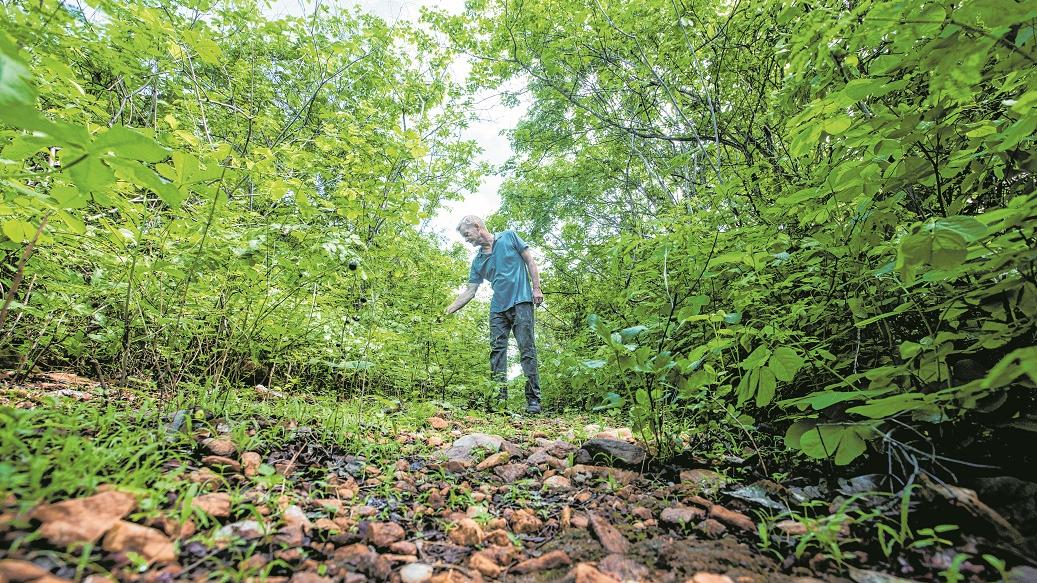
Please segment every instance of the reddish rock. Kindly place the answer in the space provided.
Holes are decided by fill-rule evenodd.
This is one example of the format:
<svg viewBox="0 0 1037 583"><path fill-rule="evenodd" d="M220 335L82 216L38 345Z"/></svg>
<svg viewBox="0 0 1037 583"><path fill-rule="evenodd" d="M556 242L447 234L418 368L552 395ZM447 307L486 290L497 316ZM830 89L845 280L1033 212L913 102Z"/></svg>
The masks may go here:
<svg viewBox="0 0 1037 583"><path fill-rule="evenodd" d="M482 543L483 537L483 533L479 524L471 518L465 518L453 524L449 532L449 539L455 544L462 546L474 546Z"/></svg>
<svg viewBox="0 0 1037 583"><path fill-rule="evenodd" d="M166 563L176 561L176 556L172 541L159 530L124 521L120 521L108 531L104 538L102 547L109 552L135 552L144 558L150 563Z"/></svg>
<svg viewBox="0 0 1037 583"><path fill-rule="evenodd" d="M414 543L407 541L399 541L394 543L389 546L389 550L393 553L403 555L417 555L417 547Z"/></svg>
<svg viewBox="0 0 1037 583"><path fill-rule="evenodd" d="M629 543L621 533L604 518L595 514L588 514L588 517L592 532L598 539L608 553L625 554L629 549Z"/></svg>
<svg viewBox="0 0 1037 583"><path fill-rule="evenodd" d="M227 457L234 455L237 451L236 447L231 439L223 438L215 439L211 438L203 441L203 444L213 455Z"/></svg>
<svg viewBox="0 0 1037 583"><path fill-rule="evenodd" d="M321 576L316 573L308 571L298 572L294 573L288 583L333 583L334 579L325 576Z"/></svg>
<svg viewBox="0 0 1037 583"><path fill-rule="evenodd" d="M61 547L81 543L94 543L105 533L136 507L136 499L128 493L116 491L107 491L85 498L75 499L39 506L30 513L31 518L43 522L38 532L53 545Z"/></svg>
<svg viewBox="0 0 1037 583"><path fill-rule="evenodd" d="M606 574L622 581L641 581L650 579L650 572L648 568L641 564L631 559L619 554L611 554L602 559L598 564L598 569L602 572Z"/></svg>
<svg viewBox="0 0 1037 583"><path fill-rule="evenodd" d="M784 520L775 524L774 527L785 535L792 536L799 536L807 533L807 528L805 524L792 520Z"/></svg>
<svg viewBox="0 0 1037 583"><path fill-rule="evenodd" d="M4 559L0 561L0 575L13 583L25 582L49 575L49 571L35 564L28 561L13 559Z"/></svg>
<svg viewBox="0 0 1037 583"><path fill-rule="evenodd" d="M630 483L637 479L638 475L636 472L603 466L597 466L581 464L577 464L563 471L565 476L571 478L577 474L581 473L599 477L610 476L620 484L625 485Z"/></svg>
<svg viewBox="0 0 1037 583"><path fill-rule="evenodd" d="M584 515L574 515L571 519L571 525L575 528L585 529L589 527L589 522L588 518Z"/></svg>
<svg viewBox="0 0 1037 583"><path fill-rule="evenodd" d="M727 529L723 524L716 520L711 518L707 518L701 522L696 526L696 529L710 538L718 538L724 535Z"/></svg>
<svg viewBox="0 0 1037 583"><path fill-rule="evenodd" d="M561 475L552 475L544 480L543 485L546 489L558 491L571 489L572 487L571 481L567 478Z"/></svg>
<svg viewBox="0 0 1037 583"><path fill-rule="evenodd" d="M529 468L528 465L521 463L513 463L511 464L500 465L493 468L493 472L506 483L511 483L516 481L525 476Z"/></svg>
<svg viewBox="0 0 1037 583"><path fill-rule="evenodd" d="M532 558L521 562L512 567L510 572L520 574L532 573L552 569L571 564L571 560L566 552L559 550L555 550L536 558Z"/></svg>
<svg viewBox="0 0 1037 583"><path fill-rule="evenodd" d="M361 522L360 535L371 544L384 549L393 543L399 541L405 537L405 531L401 526L395 523L385 522Z"/></svg>
<svg viewBox="0 0 1037 583"><path fill-rule="evenodd" d="M427 421L429 426L436 430L444 430L450 427L449 422L442 418L437 416L429 417Z"/></svg>
<svg viewBox="0 0 1037 583"><path fill-rule="evenodd" d="M379 581L389 579L392 572L391 564L366 545L358 543L336 549L333 554L333 559L342 564L350 571L359 571Z"/></svg>
<svg viewBox="0 0 1037 583"><path fill-rule="evenodd" d="M237 461L228 457L215 455L209 455L202 458L203 463L210 466L223 467L227 467L234 471L240 471L242 465Z"/></svg>
<svg viewBox="0 0 1037 583"><path fill-rule="evenodd" d="M620 580L609 574L603 573L589 563L579 563L570 570L562 581L564 583L620 583Z"/></svg>
<svg viewBox="0 0 1037 583"><path fill-rule="evenodd" d="M497 546L509 546L513 544L507 532L502 529L496 529L486 534L484 538L484 542Z"/></svg>
<svg viewBox="0 0 1037 583"><path fill-rule="evenodd" d="M747 516L739 512L730 510L720 505L714 505L709 512L710 517L719 520L727 525L751 532L757 531L755 522Z"/></svg>
<svg viewBox="0 0 1037 583"><path fill-rule="evenodd" d="M230 495L226 493L213 493L196 497L191 501L192 506L214 517L221 518L230 516L231 500Z"/></svg>
<svg viewBox="0 0 1037 583"><path fill-rule="evenodd" d="M484 576L492 578L498 577L504 569L498 564L488 555L483 551L478 551L469 560L469 566Z"/></svg>
<svg viewBox="0 0 1037 583"><path fill-rule="evenodd" d="M660 520L664 523L675 525L682 525L693 524L706 518L706 511L698 508L686 507L668 507L663 510L660 515Z"/></svg>
<svg viewBox="0 0 1037 583"><path fill-rule="evenodd" d="M692 578L688 579L685 583L735 583L729 576L705 572L700 572L695 574Z"/></svg>
<svg viewBox="0 0 1037 583"><path fill-rule="evenodd" d="M512 530L517 534L532 533L538 532L543 526L543 521L539 518L530 509L521 509L514 512L510 518Z"/></svg>

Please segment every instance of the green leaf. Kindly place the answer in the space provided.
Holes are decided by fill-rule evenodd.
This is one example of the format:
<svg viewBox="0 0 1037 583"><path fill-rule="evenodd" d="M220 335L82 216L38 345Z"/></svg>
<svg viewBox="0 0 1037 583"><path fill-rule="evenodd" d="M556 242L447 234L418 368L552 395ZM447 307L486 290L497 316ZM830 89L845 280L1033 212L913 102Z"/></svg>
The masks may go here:
<svg viewBox="0 0 1037 583"><path fill-rule="evenodd" d="M843 433L841 437L834 461L836 465L846 465L862 454L866 448L865 442L855 428L847 428Z"/></svg>
<svg viewBox="0 0 1037 583"><path fill-rule="evenodd" d="M27 105L31 106L35 105L36 93L30 82L30 73L25 63L18 53L18 49L6 33L0 30L0 111L12 105Z"/></svg>
<svg viewBox="0 0 1037 583"><path fill-rule="evenodd" d="M814 429L816 425L813 421L797 421L788 428L784 437L784 444L790 449L801 449L800 441L803 434L810 430Z"/></svg>
<svg viewBox="0 0 1037 583"><path fill-rule="evenodd" d="M777 379L784 382L790 382L802 367L804 364L804 359L796 353L796 351L788 347L783 346L776 349L768 362L768 367Z"/></svg>
<svg viewBox="0 0 1037 583"><path fill-rule="evenodd" d="M776 383L775 376L769 367L766 367L758 370L760 376L756 396L756 406L762 407L768 404L773 400L776 390Z"/></svg>
<svg viewBox="0 0 1037 583"><path fill-rule="evenodd" d="M843 434L844 430L843 426L837 425L820 425L815 428L806 432L801 436L800 441L801 450L810 457L816 459L823 459L831 456L836 451Z"/></svg>
<svg viewBox="0 0 1037 583"><path fill-rule="evenodd" d="M962 264L967 256L967 249L965 240L962 235L954 231L946 229L934 229L908 236L900 243L900 255L897 260L899 264L909 266L923 264L928 264L939 269L950 269Z"/></svg>
<svg viewBox="0 0 1037 583"><path fill-rule="evenodd" d="M102 155L109 152L123 158L153 163L159 162L169 157L169 151L162 147L152 139L124 126L114 126L98 136L89 149Z"/></svg>
<svg viewBox="0 0 1037 583"><path fill-rule="evenodd" d="M847 412L874 419L888 418L903 412L919 408L925 405L922 394L914 393L905 393L871 401L867 404L849 408Z"/></svg>
<svg viewBox="0 0 1037 583"><path fill-rule="evenodd" d="M934 223L933 230L942 230L957 233L965 240L971 242L976 241L986 236L988 230L986 226L973 216L967 216L958 215L937 219Z"/></svg>
<svg viewBox="0 0 1037 583"><path fill-rule="evenodd" d="M771 355L771 351L767 346L762 345L757 347L754 351L744 359L740 365L741 368L746 370L758 368L764 364Z"/></svg>
<svg viewBox="0 0 1037 583"><path fill-rule="evenodd" d="M37 227L30 223L22 220L13 219L4 221L0 226L4 234L11 240L17 243L27 242L32 239L36 232Z"/></svg>
<svg viewBox="0 0 1037 583"><path fill-rule="evenodd" d="M852 125L853 119L846 115L840 115L826 121L824 125L824 131L831 135L839 135L845 132Z"/></svg>

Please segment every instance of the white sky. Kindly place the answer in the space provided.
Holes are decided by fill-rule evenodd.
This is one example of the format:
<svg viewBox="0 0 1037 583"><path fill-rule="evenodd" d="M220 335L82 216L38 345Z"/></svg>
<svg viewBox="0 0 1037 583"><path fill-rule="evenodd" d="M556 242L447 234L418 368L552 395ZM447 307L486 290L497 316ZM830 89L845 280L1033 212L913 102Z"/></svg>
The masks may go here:
<svg viewBox="0 0 1037 583"><path fill-rule="evenodd" d="M501 130L513 128L526 112L526 104L512 109L503 105L496 91L477 96L477 116L461 134L462 138L475 140L483 150L478 159L497 166L506 161L512 154L510 143L500 134ZM461 201L446 203L439 213L430 220L427 228L443 236L447 246L464 242L454 228L462 216L473 214L485 217L496 211L501 203L498 191L502 180L500 176L491 175L484 178L478 190ZM369 13L380 17L390 24L400 20L417 20L422 6L442 10L456 15L463 11L464 0L326 0L322 3L343 6L358 6ZM315 4L315 0L269 0L267 15L274 16L311 14ZM467 62L457 62L451 69L455 75L464 75L468 69Z"/></svg>

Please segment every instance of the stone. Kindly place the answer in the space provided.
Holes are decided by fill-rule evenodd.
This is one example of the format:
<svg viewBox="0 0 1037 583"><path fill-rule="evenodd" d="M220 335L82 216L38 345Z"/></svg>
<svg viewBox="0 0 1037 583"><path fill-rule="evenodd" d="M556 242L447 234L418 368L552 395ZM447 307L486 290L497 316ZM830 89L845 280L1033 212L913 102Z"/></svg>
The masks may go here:
<svg viewBox="0 0 1037 583"><path fill-rule="evenodd" d="M415 543L407 541L399 541L389 545L389 550L394 553L404 555L417 555L417 547Z"/></svg>
<svg viewBox="0 0 1037 583"><path fill-rule="evenodd" d="M224 493L213 493L195 497L191 502L192 506L213 517L221 518L230 516L231 502L230 494Z"/></svg>
<svg viewBox="0 0 1037 583"><path fill-rule="evenodd" d="M514 449L518 447L509 443L499 436L481 433L474 433L460 437L452 443L451 447L438 454L443 456L448 460L456 460L474 463L473 451L477 448L495 452L503 449L514 455Z"/></svg>
<svg viewBox="0 0 1037 583"><path fill-rule="evenodd" d="M474 520L470 518L464 518L453 524L449 532L449 540L455 544L463 546L474 546L482 543L483 537L483 533L479 524Z"/></svg>
<svg viewBox="0 0 1037 583"><path fill-rule="evenodd" d="M597 466L582 464L577 464L564 470L563 475L572 479L576 474L587 474L598 477L610 476L619 483L623 485L631 483L638 478L638 473L617 468L602 466Z"/></svg>
<svg viewBox="0 0 1037 583"><path fill-rule="evenodd" d="M404 565L399 571L400 578L402 583L424 583L430 580L433 574L433 566L419 562L415 562Z"/></svg>
<svg viewBox="0 0 1037 583"><path fill-rule="evenodd" d="M719 505L714 505L709 512L709 516L718 520L730 526L751 532L756 532L757 528L755 522L746 515L736 511L731 510Z"/></svg>
<svg viewBox="0 0 1037 583"><path fill-rule="evenodd" d="M617 439L603 438L593 438L582 444L581 449L589 456L587 460L603 465L633 469L640 469L646 460L647 454L645 449L636 444ZM577 451L577 458L582 460L583 456Z"/></svg>
<svg viewBox="0 0 1037 583"><path fill-rule="evenodd" d="M0 576L11 582L16 583L25 582L49 575L49 571L29 561L13 559L4 559L0 561Z"/></svg>
<svg viewBox="0 0 1037 583"><path fill-rule="evenodd" d="M443 418L436 416L428 418L427 423L428 421L429 426L436 430L444 430L450 427L450 423Z"/></svg>
<svg viewBox="0 0 1037 583"><path fill-rule="evenodd" d="M495 529L486 534L484 538L484 542L497 546L509 546L513 544L506 530L501 529Z"/></svg>
<svg viewBox="0 0 1037 583"><path fill-rule="evenodd" d="M575 528L584 529L588 528L589 524L588 518L584 515L573 515L571 519L571 525Z"/></svg>
<svg viewBox="0 0 1037 583"><path fill-rule="evenodd" d="M570 570L562 581L564 583L620 583L621 580L609 574L600 571L589 563L579 563Z"/></svg>
<svg viewBox="0 0 1037 583"><path fill-rule="evenodd" d="M490 455L476 466L476 470L487 470L503 464L509 460L510 454L504 450Z"/></svg>
<svg viewBox="0 0 1037 583"><path fill-rule="evenodd" d="M39 506L32 511L30 517L43 523L38 532L52 544L59 547L82 543L94 543L105 533L136 507L136 498L130 494L114 490L104 492L85 498L74 499Z"/></svg>
<svg viewBox="0 0 1037 583"><path fill-rule="evenodd" d="M533 573L565 566L571 564L571 560L567 553L560 550L557 550L546 553L539 557L529 559L521 562L513 566L510 571L511 573L524 574Z"/></svg>
<svg viewBox="0 0 1037 583"><path fill-rule="evenodd" d="M725 534L727 530L726 526L715 519L707 518L696 525L696 530L710 538L719 538Z"/></svg>
<svg viewBox="0 0 1037 583"><path fill-rule="evenodd" d="M568 490L572 488L571 480L561 475L554 475L545 479L543 483L545 489L559 491Z"/></svg>
<svg viewBox="0 0 1037 583"><path fill-rule="evenodd" d="M593 533L608 553L613 554L624 554L629 551L630 544L620 532L604 518L596 514L589 513L588 517L591 529Z"/></svg>
<svg viewBox="0 0 1037 583"><path fill-rule="evenodd" d="M168 563L176 560L176 556L173 543L165 534L156 529L124 521L120 521L105 534L102 544L103 549L110 552L135 552L145 559L150 563Z"/></svg>
<svg viewBox="0 0 1037 583"><path fill-rule="evenodd" d="M209 455L202 458L203 463L210 466L227 467L234 471L240 471L242 465L237 461L228 457L216 455Z"/></svg>
<svg viewBox="0 0 1037 583"><path fill-rule="evenodd" d="M526 509L521 509L514 512L510 518L510 523L513 531L518 534L525 534L538 532L543 526L543 521L534 514L532 510Z"/></svg>
<svg viewBox="0 0 1037 583"><path fill-rule="evenodd" d="M528 470L528 466L521 463L515 463L496 466L492 471L506 483L514 482L525 476Z"/></svg>
<svg viewBox="0 0 1037 583"><path fill-rule="evenodd" d="M322 576L316 573L308 571L294 573L288 583L333 583L333 579L328 577Z"/></svg>
<svg viewBox="0 0 1037 583"><path fill-rule="evenodd" d="M572 514L572 510L570 506L566 505L562 507L560 512L559 521L561 528L565 529L571 527Z"/></svg>
<svg viewBox="0 0 1037 583"><path fill-rule="evenodd" d="M504 569L499 565L487 554L483 551L478 551L469 560L469 566L481 574L486 577L495 578L499 576Z"/></svg>
<svg viewBox="0 0 1037 583"><path fill-rule="evenodd" d="M365 539L376 547L386 548L393 543L402 540L405 536L405 531L399 524L388 522L368 522L366 521L361 523L360 530L361 537Z"/></svg>
<svg viewBox="0 0 1037 583"><path fill-rule="evenodd" d="M660 514L660 521L667 524L682 526L695 523L706 518L706 511L698 508L686 507L667 507Z"/></svg>
<svg viewBox="0 0 1037 583"><path fill-rule="evenodd" d="M368 576L380 581L390 579L392 571L390 563L372 550L367 545L359 543L337 548L332 555L334 560L344 565L349 570L362 572Z"/></svg>
<svg viewBox="0 0 1037 583"><path fill-rule="evenodd" d="M241 455L241 465L244 475L249 477L256 476L262 463L262 458L257 452L246 452Z"/></svg>
<svg viewBox="0 0 1037 583"><path fill-rule="evenodd" d="M790 536L800 536L807 533L807 526L800 522L793 520L784 520L774 524L775 528L784 534Z"/></svg>
<svg viewBox="0 0 1037 583"><path fill-rule="evenodd" d="M692 578L688 580L688 583L735 583L729 576L705 572L700 572L695 574Z"/></svg>
<svg viewBox="0 0 1037 583"><path fill-rule="evenodd" d="M647 567L635 561L620 554L610 554L597 563L600 571L621 581L637 581L648 580L650 577L650 572Z"/></svg>
<svg viewBox="0 0 1037 583"><path fill-rule="evenodd" d="M681 483L690 486L696 491L703 492L709 494L718 492L722 487L728 483L728 478L714 471L706 469L693 469L682 471L679 475Z"/></svg>
<svg viewBox="0 0 1037 583"><path fill-rule="evenodd" d="M265 524L254 520L243 520L223 526L214 533L215 540L229 541L238 538L248 540L260 538L270 531Z"/></svg>
<svg viewBox="0 0 1037 583"><path fill-rule="evenodd" d="M225 438L210 438L204 440L202 443L211 453L217 456L229 457L237 453L237 449L232 440Z"/></svg>

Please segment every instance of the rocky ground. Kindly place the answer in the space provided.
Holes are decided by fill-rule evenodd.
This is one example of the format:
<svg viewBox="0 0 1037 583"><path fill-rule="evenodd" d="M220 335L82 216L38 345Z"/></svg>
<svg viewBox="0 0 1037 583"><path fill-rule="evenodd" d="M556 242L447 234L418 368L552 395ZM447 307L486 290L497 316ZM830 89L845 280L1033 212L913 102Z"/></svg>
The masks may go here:
<svg viewBox="0 0 1037 583"><path fill-rule="evenodd" d="M190 432L190 439L163 464L162 473L189 487L157 504L138 491L104 483L88 496L27 506L10 494L0 521L5 551L0 551L0 582L56 583L74 579L157 582L217 579L302 583L386 581L421 582L525 581L730 583L835 581L882 582L902 580L881 571L905 571L905 563L864 569L851 566L870 562L852 543L851 521L772 519L811 491L761 480L741 485L710 467L654 469L629 429L586 426L574 430L565 419L509 417L507 438L484 430L485 420L440 410L411 428L388 433L372 429L371 441L392 440L399 457L366 455L327 443L311 428L288 419L254 419L254 427L244 432L225 422ZM241 448L242 436L266 424L277 424L290 437L274 447ZM966 577L991 579L992 568L960 559L956 569ZM183 417L199 413L181 411L170 414L165 432L184 432ZM1024 565L1012 572L1022 582L1034 572ZM953 561L954 553L933 554L931 561ZM941 564L934 563L921 577L928 580ZM762 545L760 523L769 542Z"/></svg>

